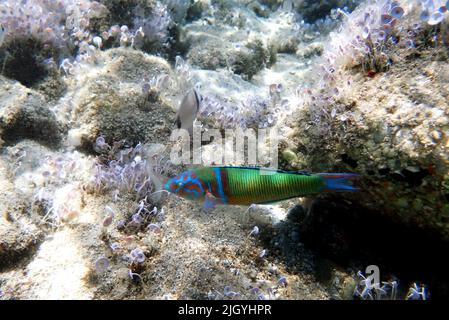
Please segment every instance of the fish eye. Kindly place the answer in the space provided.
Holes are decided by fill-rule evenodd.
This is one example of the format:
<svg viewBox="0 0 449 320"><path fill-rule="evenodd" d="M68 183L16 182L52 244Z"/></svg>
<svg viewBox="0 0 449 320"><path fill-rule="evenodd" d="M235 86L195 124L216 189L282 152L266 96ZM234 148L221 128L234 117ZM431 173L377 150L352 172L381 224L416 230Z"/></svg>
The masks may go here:
<svg viewBox="0 0 449 320"><path fill-rule="evenodd" d="M176 190L177 186L176 183L171 183L169 188L171 189L169 190Z"/></svg>

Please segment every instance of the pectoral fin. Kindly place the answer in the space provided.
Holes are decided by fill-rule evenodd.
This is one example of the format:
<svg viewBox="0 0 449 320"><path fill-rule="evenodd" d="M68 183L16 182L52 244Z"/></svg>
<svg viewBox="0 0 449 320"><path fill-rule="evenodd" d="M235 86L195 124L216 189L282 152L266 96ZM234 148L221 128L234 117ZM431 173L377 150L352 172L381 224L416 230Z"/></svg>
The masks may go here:
<svg viewBox="0 0 449 320"><path fill-rule="evenodd" d="M217 201L217 200L211 193L207 192L205 198L205 200L202 207L203 209L203 210L207 211L211 210L215 208L218 202Z"/></svg>

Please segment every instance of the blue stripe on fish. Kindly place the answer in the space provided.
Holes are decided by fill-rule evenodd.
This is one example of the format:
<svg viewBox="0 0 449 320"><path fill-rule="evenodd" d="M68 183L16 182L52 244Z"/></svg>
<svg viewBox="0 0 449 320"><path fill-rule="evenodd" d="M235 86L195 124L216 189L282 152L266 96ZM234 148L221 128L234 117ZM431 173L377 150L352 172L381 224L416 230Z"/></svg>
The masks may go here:
<svg viewBox="0 0 449 320"><path fill-rule="evenodd" d="M220 168L214 168L214 172L217 180L218 191L222 201L225 205L228 201L225 195L222 182L221 176L221 172Z"/></svg>

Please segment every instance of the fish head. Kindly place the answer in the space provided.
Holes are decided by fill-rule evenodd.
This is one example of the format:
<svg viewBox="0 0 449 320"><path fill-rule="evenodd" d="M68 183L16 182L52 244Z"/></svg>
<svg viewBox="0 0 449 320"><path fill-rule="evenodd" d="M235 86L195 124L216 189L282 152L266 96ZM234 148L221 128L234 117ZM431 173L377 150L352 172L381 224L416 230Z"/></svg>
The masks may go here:
<svg viewBox="0 0 449 320"><path fill-rule="evenodd" d="M193 170L188 170L172 178L165 184L164 189L171 193L172 193L189 200L200 200L204 198L205 192L202 181L198 177Z"/></svg>

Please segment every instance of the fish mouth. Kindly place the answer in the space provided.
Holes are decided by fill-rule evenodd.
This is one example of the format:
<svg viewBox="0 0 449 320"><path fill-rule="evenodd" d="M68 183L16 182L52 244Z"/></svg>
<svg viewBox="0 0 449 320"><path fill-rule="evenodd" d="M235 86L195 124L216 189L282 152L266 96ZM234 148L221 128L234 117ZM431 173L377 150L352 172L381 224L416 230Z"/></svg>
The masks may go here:
<svg viewBox="0 0 449 320"><path fill-rule="evenodd" d="M164 186L164 190L169 191L167 192L173 193L173 191L170 187L170 186L172 182L170 181L168 181Z"/></svg>

